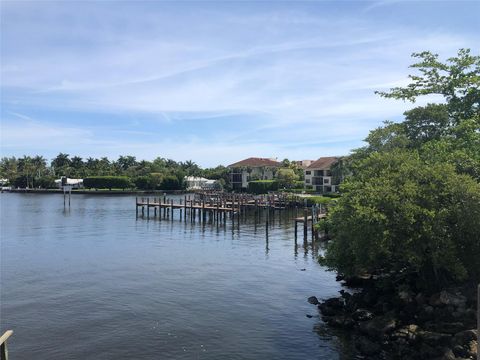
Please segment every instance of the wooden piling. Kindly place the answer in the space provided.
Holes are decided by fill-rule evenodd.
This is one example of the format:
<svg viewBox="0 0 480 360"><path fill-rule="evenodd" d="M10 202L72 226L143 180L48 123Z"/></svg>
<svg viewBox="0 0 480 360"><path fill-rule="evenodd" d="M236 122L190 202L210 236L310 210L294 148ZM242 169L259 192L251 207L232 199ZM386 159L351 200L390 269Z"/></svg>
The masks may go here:
<svg viewBox="0 0 480 360"><path fill-rule="evenodd" d="M8 360L8 352L7 341L9 338L13 333L13 331L11 330L7 330L0 338L0 359L3 360Z"/></svg>
<svg viewBox="0 0 480 360"><path fill-rule="evenodd" d="M304 239L306 242L307 237L308 227L308 208L305 207L304 210L304 220L303 224L304 230Z"/></svg>

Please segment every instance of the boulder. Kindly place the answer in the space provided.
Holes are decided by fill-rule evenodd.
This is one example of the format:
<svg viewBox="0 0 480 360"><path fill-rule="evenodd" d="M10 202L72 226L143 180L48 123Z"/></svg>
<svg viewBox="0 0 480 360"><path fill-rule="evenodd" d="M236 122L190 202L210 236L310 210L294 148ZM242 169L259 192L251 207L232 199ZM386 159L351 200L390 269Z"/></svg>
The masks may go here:
<svg viewBox="0 0 480 360"><path fill-rule="evenodd" d="M337 315L333 316L325 316L322 318L329 326L333 327L342 328L346 328L348 329L353 327L354 325L354 321L350 318L346 316L342 315Z"/></svg>
<svg viewBox="0 0 480 360"><path fill-rule="evenodd" d="M461 331L465 328L464 324L460 322L427 322L424 326L426 330L442 333L451 334L453 335Z"/></svg>
<svg viewBox="0 0 480 360"><path fill-rule="evenodd" d="M343 298L329 298L323 302L324 305L335 309L343 309L345 305Z"/></svg>
<svg viewBox="0 0 480 360"><path fill-rule="evenodd" d="M318 305L319 303L318 299L316 298L318 297L312 296L310 297L309 297L307 301L309 301L307 302L314 305Z"/></svg>
<svg viewBox="0 0 480 360"><path fill-rule="evenodd" d="M322 315L327 316L334 316L340 313L342 312L332 307L330 307L324 304L319 304L318 307Z"/></svg>
<svg viewBox="0 0 480 360"><path fill-rule="evenodd" d="M439 293L433 294L430 298L429 302L431 306L444 306L451 305L455 307L465 306L467 301L466 297L458 293L454 294L450 293L444 290Z"/></svg>
<svg viewBox="0 0 480 360"><path fill-rule="evenodd" d="M459 345L463 345L473 340L477 340L477 330L473 329L469 330L467 330L456 333L453 340L454 344Z"/></svg>
<svg viewBox="0 0 480 360"><path fill-rule="evenodd" d="M418 335L422 341L429 345L436 347L443 346L451 343L451 335L449 334L441 333L430 331L422 331L418 333Z"/></svg>
<svg viewBox="0 0 480 360"><path fill-rule="evenodd" d="M355 321L364 321L371 320L374 316L375 315L371 312L365 309L358 309L353 312L352 317Z"/></svg>
<svg viewBox="0 0 480 360"><path fill-rule="evenodd" d="M359 352L365 355L369 356L377 354L381 350L381 346L377 343L374 342L363 336L359 336L355 338L355 346Z"/></svg>
<svg viewBox="0 0 480 360"><path fill-rule="evenodd" d="M400 340L400 342L406 342L410 343L415 341L417 336L418 326L414 324L412 324L400 328L396 330L391 334L391 338L397 341Z"/></svg>
<svg viewBox="0 0 480 360"><path fill-rule="evenodd" d="M457 357L468 358L474 358L474 360L477 356L478 347L477 343L478 344L476 340L472 340L463 345L455 345L453 349L454 352Z"/></svg>
<svg viewBox="0 0 480 360"><path fill-rule="evenodd" d="M391 332L395 329L396 325L396 321L394 319L383 317L376 317L371 320L362 322L360 324L360 331L365 334L372 338L381 339L387 334Z"/></svg>

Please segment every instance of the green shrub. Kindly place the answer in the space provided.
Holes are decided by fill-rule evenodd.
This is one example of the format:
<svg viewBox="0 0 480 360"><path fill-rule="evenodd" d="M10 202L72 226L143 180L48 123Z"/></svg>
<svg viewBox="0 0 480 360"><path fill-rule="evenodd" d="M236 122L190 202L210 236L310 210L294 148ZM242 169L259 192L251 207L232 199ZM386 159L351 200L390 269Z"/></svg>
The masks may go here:
<svg viewBox="0 0 480 360"><path fill-rule="evenodd" d="M250 193L257 194L264 194L269 192L270 191L277 191L278 189L278 182L274 180L258 180L256 181L251 181L249 182L247 191Z"/></svg>
<svg viewBox="0 0 480 360"><path fill-rule="evenodd" d="M376 272L418 274L417 286L426 288L469 279L480 280L480 244L478 230L480 219L480 184L470 177L456 173L453 165L441 163L427 164L411 151L400 150L387 153L376 153L361 162L361 169L356 176L348 179L344 184L343 193L330 213L334 240L328 247L322 263L346 275Z"/></svg>
<svg viewBox="0 0 480 360"><path fill-rule="evenodd" d="M83 180L84 188L93 188L106 189L119 188L124 189L133 187L134 184L131 182L130 178L123 176L96 176L92 177L88 177Z"/></svg>
<svg viewBox="0 0 480 360"><path fill-rule="evenodd" d="M182 189L182 185L177 176L173 175L166 175L162 181L160 186L162 190L180 190Z"/></svg>
<svg viewBox="0 0 480 360"><path fill-rule="evenodd" d="M137 189L144 190L153 190L156 188L157 184L154 178L150 176L138 176L134 181L134 183Z"/></svg>
<svg viewBox="0 0 480 360"><path fill-rule="evenodd" d="M322 196L311 196L305 198L307 201L307 206L310 206L318 204L327 205L331 203L332 203L333 199L328 197Z"/></svg>
<svg viewBox="0 0 480 360"><path fill-rule="evenodd" d="M304 189L304 181L298 180L299 181L295 181L294 185L294 189Z"/></svg>
<svg viewBox="0 0 480 360"><path fill-rule="evenodd" d="M337 193L324 193L323 196L326 197L333 198L337 198L341 197L341 194Z"/></svg>
<svg viewBox="0 0 480 360"><path fill-rule="evenodd" d="M55 183L55 178L51 176L44 176L35 180L35 186L44 189L52 189L57 187Z"/></svg>

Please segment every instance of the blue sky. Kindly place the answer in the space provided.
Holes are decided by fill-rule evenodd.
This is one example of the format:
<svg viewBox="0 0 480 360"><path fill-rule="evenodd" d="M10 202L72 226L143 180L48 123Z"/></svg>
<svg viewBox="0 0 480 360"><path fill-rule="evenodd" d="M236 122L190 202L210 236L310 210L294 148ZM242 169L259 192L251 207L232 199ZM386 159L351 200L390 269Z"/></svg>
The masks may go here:
<svg viewBox="0 0 480 360"><path fill-rule="evenodd" d="M469 47L478 55L480 47L480 26L477 18L480 8L479 1L271 1L115 2L111 1L53 2L1 1L1 156L16 156L40 154L50 159L61 151L74 155L116 158L127 153L148 160L160 156L182 161L191 159L203 166L231 163L250 156L302 159L315 159L321 156L342 155L361 145L369 130L378 126L386 119L397 120L413 104L379 98L373 91L406 84L412 52L427 50L437 53L443 58L454 56L459 47Z"/></svg>

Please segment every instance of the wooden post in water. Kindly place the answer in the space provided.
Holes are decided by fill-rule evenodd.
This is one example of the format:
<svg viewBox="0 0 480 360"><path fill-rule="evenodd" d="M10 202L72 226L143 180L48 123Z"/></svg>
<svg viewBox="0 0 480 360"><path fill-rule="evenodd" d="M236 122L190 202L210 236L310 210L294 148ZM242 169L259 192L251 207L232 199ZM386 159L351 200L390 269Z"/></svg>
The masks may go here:
<svg viewBox="0 0 480 360"><path fill-rule="evenodd" d="M184 199L184 221L186 222L187 205L187 198L185 194Z"/></svg>
<svg viewBox="0 0 480 360"><path fill-rule="evenodd" d="M304 241L308 240L307 239L308 225L308 208L305 207L304 210Z"/></svg>
<svg viewBox="0 0 480 360"><path fill-rule="evenodd" d="M138 197L137 196L135 201L136 203L136 218L138 218Z"/></svg>
<svg viewBox="0 0 480 360"><path fill-rule="evenodd" d="M311 229L312 245L313 247L314 237L314 230L317 218L316 206L312 206L312 216Z"/></svg>
<svg viewBox="0 0 480 360"><path fill-rule="evenodd" d="M0 338L0 360L8 360L8 354L7 341L9 338L13 333L13 331L11 330L7 330Z"/></svg>
<svg viewBox="0 0 480 360"><path fill-rule="evenodd" d="M147 198L147 220L149 220L149 213L150 209L149 202L150 198Z"/></svg>

